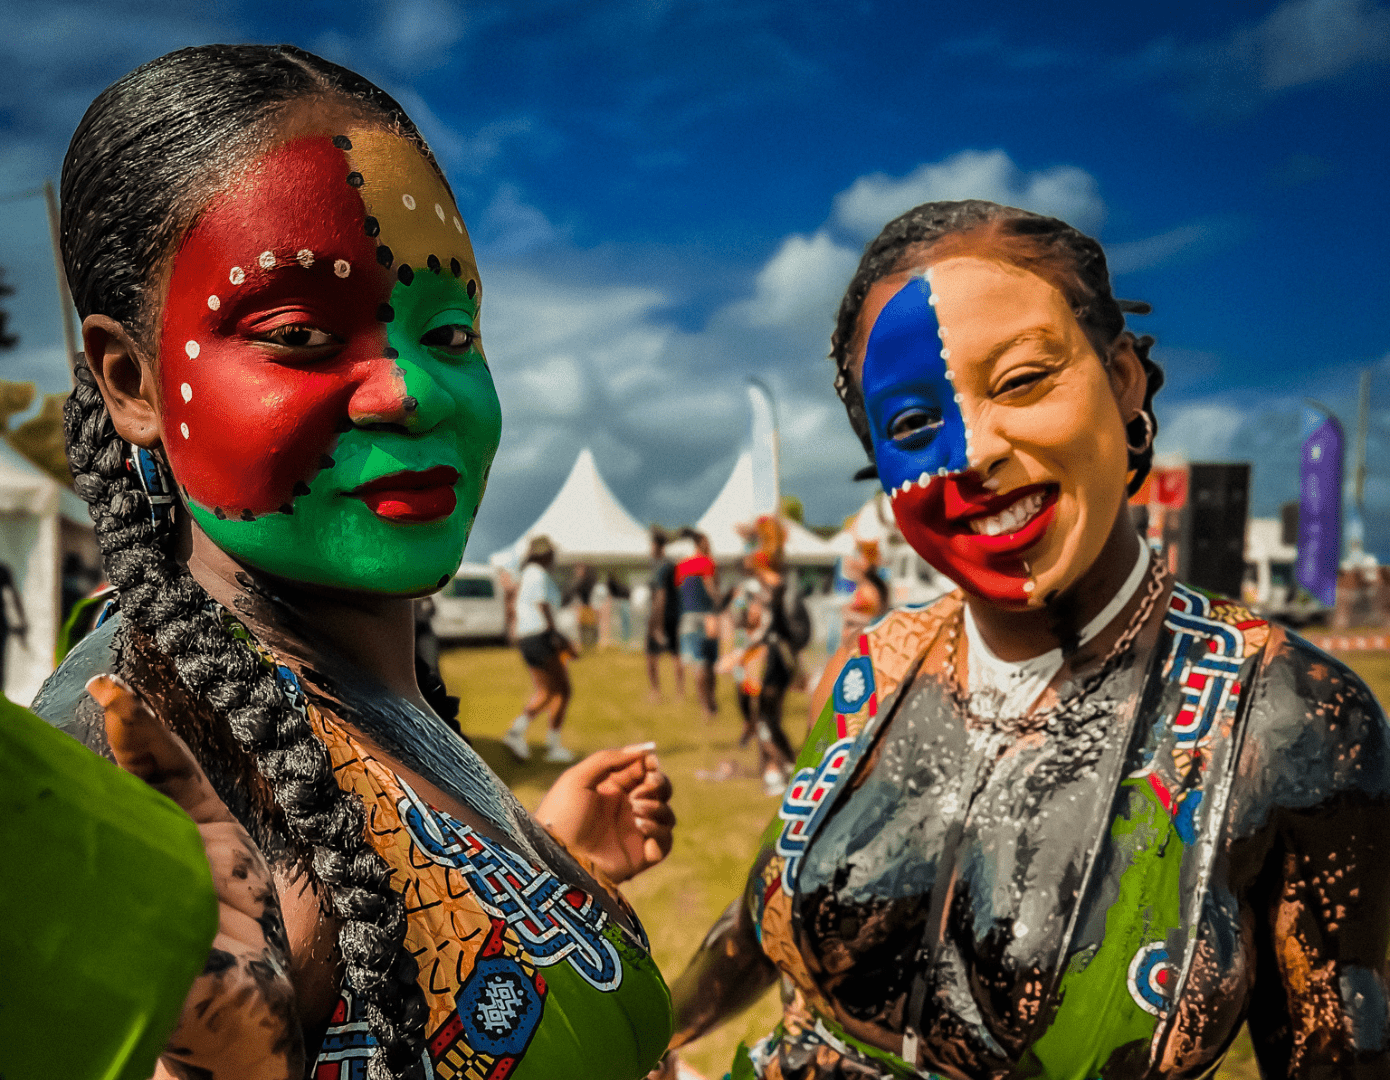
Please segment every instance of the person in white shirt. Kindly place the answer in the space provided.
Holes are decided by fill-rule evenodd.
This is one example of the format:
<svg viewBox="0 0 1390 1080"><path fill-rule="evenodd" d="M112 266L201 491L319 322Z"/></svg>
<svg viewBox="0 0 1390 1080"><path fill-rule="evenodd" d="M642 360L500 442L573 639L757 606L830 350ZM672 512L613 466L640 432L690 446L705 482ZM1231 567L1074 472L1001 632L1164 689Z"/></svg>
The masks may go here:
<svg viewBox="0 0 1390 1080"><path fill-rule="evenodd" d="M554 617L561 603L561 592L549 572L555 561L555 550L547 536L537 536L531 540L522 568L516 600L515 630L518 647L533 682L534 691L502 740L519 761L528 760L531 754L526 735L530 723L544 711L549 710L545 761L555 763L568 763L574 760L574 753L560 742L560 732L572 691L563 653L577 654L574 645L556 628Z"/></svg>

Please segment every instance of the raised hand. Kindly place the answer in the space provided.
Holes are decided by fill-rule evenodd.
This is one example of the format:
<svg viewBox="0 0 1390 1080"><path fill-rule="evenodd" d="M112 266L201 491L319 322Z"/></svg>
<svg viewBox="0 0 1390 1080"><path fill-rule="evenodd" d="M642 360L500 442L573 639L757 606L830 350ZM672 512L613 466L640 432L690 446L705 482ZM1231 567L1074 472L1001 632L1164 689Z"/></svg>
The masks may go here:
<svg viewBox="0 0 1390 1080"><path fill-rule="evenodd" d="M671 847L675 816L670 806L671 784L661 771L651 743L594 753L559 775L536 813L537 819L574 851L586 856L615 883L626 881L664 859Z"/></svg>
<svg viewBox="0 0 1390 1080"><path fill-rule="evenodd" d="M117 764L173 800L192 817L202 836L219 902L219 927L203 973L190 988L179 1023L168 1043L155 1077L207 1080L299 1080L304 1074L303 1038L289 971L289 953L276 888L264 857L218 797L187 745L160 722L126 682L103 674L87 683L88 692L103 707L108 738Z"/></svg>

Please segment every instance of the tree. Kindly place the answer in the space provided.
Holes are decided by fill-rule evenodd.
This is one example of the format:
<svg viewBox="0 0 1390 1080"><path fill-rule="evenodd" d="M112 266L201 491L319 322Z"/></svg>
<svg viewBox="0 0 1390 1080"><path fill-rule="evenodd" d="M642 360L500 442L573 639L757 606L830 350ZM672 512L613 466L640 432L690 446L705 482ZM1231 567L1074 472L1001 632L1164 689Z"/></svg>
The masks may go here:
<svg viewBox="0 0 1390 1080"><path fill-rule="evenodd" d="M784 494L781 498L781 516L804 525L804 506L801 499L793 494Z"/></svg>

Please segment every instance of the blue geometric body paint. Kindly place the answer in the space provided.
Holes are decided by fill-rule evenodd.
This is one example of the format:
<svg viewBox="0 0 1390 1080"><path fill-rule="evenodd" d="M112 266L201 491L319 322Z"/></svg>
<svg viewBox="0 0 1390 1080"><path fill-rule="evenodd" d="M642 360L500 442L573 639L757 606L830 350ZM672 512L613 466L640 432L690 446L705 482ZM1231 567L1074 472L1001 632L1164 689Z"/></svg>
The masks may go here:
<svg viewBox="0 0 1390 1080"><path fill-rule="evenodd" d="M923 482L937 476L963 472L969 468L965 425L942 352L943 345L935 312L929 301L931 286L923 277L913 277L883 308L869 335L862 375L862 386L880 480L885 491L891 493L908 481ZM899 424L905 430L895 439L889 434Z"/></svg>

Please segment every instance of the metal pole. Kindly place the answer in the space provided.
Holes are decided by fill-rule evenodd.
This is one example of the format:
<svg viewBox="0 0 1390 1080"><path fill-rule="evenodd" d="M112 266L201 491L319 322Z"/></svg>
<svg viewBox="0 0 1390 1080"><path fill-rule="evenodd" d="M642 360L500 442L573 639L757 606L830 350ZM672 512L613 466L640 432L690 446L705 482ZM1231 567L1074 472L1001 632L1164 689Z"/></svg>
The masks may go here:
<svg viewBox="0 0 1390 1080"><path fill-rule="evenodd" d="M1372 372L1370 368L1362 372L1360 380L1357 437L1355 453L1354 480L1354 502L1358 515L1362 515L1364 490L1366 474L1366 461L1369 415L1370 386Z"/></svg>
<svg viewBox="0 0 1390 1080"><path fill-rule="evenodd" d="M73 303L62 259L59 212L55 189L51 181L44 180L43 192L46 203L59 297L64 341L67 355L67 368L72 379L75 361L79 353L78 337L72 319Z"/></svg>

